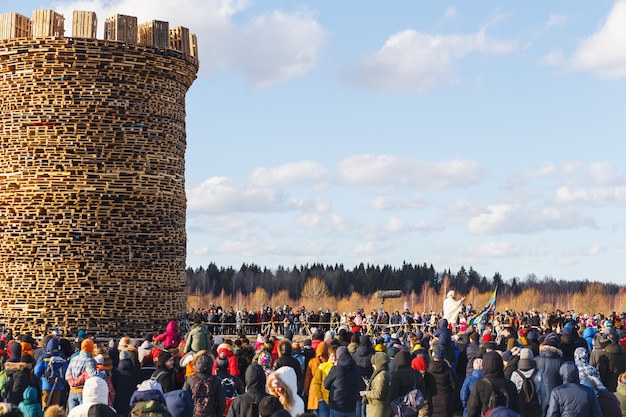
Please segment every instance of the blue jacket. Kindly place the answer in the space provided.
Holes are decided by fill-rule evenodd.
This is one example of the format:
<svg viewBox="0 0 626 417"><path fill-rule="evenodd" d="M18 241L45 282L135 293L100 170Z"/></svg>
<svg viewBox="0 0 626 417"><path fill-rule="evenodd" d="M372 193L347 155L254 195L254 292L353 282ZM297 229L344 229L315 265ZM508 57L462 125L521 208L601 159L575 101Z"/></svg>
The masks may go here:
<svg viewBox="0 0 626 417"><path fill-rule="evenodd" d="M68 364L66 359L62 352L59 349L59 343L56 338L52 338L47 343L45 352L38 360L34 368L34 375L40 382L40 387L42 391L49 391L53 390L58 391L62 390L64 386L65 376L67 370ZM52 357L63 360L59 367L60 375L57 383L53 388L54 381L49 381L44 375L47 368Z"/></svg>
<svg viewBox="0 0 626 417"><path fill-rule="evenodd" d="M602 417L602 413L597 399L592 389L579 383L578 369L574 363L567 361L560 368L560 374L564 384L553 389L550 398L547 417Z"/></svg>
<svg viewBox="0 0 626 417"><path fill-rule="evenodd" d="M465 409L472 389L474 385L477 381L483 377L483 372L479 369L474 369L471 374L465 377L463 384L460 391L460 397L462 405L464 409L464 416L467 416Z"/></svg>

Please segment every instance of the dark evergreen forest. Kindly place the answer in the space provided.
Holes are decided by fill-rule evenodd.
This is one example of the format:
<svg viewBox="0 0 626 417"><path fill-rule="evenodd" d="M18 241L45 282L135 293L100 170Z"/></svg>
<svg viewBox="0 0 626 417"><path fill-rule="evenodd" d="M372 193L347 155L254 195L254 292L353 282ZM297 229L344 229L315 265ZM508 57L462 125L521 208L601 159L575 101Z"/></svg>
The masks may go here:
<svg viewBox="0 0 626 417"><path fill-rule="evenodd" d="M551 294L584 292L593 282L587 280L581 281L557 280L551 277L538 278L531 273L523 278L515 277L503 279L499 273L490 278L485 277L471 267L467 270L462 266L458 272L447 271L437 272L432 264L414 265L406 262L399 269L391 266L367 265L361 264L351 269L346 269L343 264L327 265L317 264L297 266L290 268L280 267L275 271L252 264L242 264L239 270L228 267L219 267L212 262L208 267L188 268L186 272L187 290L189 294L218 296L223 293L229 296L239 292L245 296L255 292L257 288L263 288L270 297L280 291L286 290L291 298L298 299L305 283L308 279L316 277L325 282L331 295L338 297L348 297L354 292L366 297L373 296L378 290L399 289L407 293L413 292L419 295L426 283L438 292L443 284L446 274L451 288L462 294L467 294L473 286L481 293L492 291L498 285L498 293L517 295L530 288L536 289L544 294ZM620 289L619 285L603 283L602 287L606 295L616 295Z"/></svg>

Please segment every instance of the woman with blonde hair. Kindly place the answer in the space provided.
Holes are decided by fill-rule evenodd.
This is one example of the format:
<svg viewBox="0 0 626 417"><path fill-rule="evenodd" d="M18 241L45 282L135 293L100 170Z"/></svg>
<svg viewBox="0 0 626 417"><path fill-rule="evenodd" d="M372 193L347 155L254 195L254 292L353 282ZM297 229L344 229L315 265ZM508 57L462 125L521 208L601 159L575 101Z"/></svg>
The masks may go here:
<svg viewBox="0 0 626 417"><path fill-rule="evenodd" d="M304 403L297 393L297 375L293 368L287 366L283 366L270 374L267 379L266 385L268 393L278 398L283 407L294 417L304 413Z"/></svg>

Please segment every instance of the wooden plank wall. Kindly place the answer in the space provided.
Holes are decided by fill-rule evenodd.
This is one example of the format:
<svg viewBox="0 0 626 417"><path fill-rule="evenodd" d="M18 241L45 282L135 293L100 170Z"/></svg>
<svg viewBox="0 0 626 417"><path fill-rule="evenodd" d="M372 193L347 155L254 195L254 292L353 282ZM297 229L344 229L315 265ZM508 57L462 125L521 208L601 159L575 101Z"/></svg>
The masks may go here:
<svg viewBox="0 0 626 417"><path fill-rule="evenodd" d="M137 17L117 14L106 18L104 28L105 26L105 40L109 40L120 41L132 44L137 44L138 29L137 26Z"/></svg>
<svg viewBox="0 0 626 417"><path fill-rule="evenodd" d="M8 13L0 14L0 39L22 38L31 36L31 19L15 12L10 12Z"/></svg>
<svg viewBox="0 0 626 417"><path fill-rule="evenodd" d="M64 36L64 16L52 10L45 9L43 10L37 10L33 11L32 22L32 37L42 37L53 36L60 37Z"/></svg>
<svg viewBox="0 0 626 417"><path fill-rule="evenodd" d="M170 29L169 33L170 41L171 48L182 52L186 54L190 54L190 46L189 29L181 26L179 26L174 28Z"/></svg>
<svg viewBox="0 0 626 417"><path fill-rule="evenodd" d="M72 37L81 38L86 38L95 39L97 34L97 17L95 12L89 11L73 11L72 30Z"/></svg>
<svg viewBox="0 0 626 417"><path fill-rule="evenodd" d="M138 31L139 29L138 40L140 45L153 46L164 48L170 48L170 39L169 22L153 20L151 21L139 24Z"/></svg>
<svg viewBox="0 0 626 417"><path fill-rule="evenodd" d="M0 40L0 231L0 322L20 335L29 330L39 336L58 326L63 334L75 334L79 328L93 329L101 336L127 334L137 336L155 332L155 321L173 318L186 310L185 275L186 240L185 149L185 93L196 77L199 62L187 55L154 47L80 38L46 38Z"/></svg>

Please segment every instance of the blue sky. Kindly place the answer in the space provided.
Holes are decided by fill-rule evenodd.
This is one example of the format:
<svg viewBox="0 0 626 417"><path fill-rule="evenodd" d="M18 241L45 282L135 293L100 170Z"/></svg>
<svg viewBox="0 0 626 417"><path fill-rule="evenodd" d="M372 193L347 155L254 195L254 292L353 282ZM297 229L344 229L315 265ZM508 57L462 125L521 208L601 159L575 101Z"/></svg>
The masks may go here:
<svg viewBox="0 0 626 417"><path fill-rule="evenodd" d="M403 262L433 264L438 271L471 267L490 278L497 271L506 279L532 274L560 279L586 279L621 283L626 256L626 175L624 164L626 73L626 0L528 2L413 2L333 1L86 0L0 2L0 12L15 11L30 16L33 9L50 8L66 15L66 33L70 33L72 10L97 11L101 37L104 18L115 13L136 15L140 22L156 19L185 26L198 35L201 70L187 97L187 148L186 165L188 266L257 264L271 268L317 262L352 267L360 262L401 267Z"/></svg>

